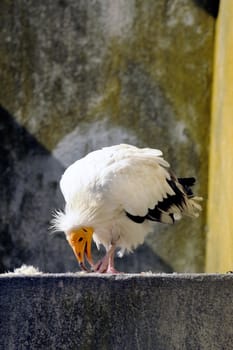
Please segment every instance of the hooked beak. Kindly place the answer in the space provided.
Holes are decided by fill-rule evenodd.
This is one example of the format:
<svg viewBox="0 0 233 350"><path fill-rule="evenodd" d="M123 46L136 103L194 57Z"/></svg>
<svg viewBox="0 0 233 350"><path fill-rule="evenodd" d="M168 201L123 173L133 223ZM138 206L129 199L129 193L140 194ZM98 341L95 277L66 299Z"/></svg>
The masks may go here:
<svg viewBox="0 0 233 350"><path fill-rule="evenodd" d="M86 258L89 264L93 266L93 262L91 252L91 245L93 233L93 229L89 227L84 227L80 229L72 231L68 237L68 241L72 248L77 259L82 270L86 271L90 271L88 269L85 265L85 258Z"/></svg>

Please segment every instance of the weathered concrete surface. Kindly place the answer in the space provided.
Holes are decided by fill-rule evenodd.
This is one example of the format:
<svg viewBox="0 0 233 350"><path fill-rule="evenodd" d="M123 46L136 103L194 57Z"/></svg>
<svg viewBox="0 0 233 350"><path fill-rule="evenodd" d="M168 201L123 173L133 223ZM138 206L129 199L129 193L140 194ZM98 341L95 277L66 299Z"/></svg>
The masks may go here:
<svg viewBox="0 0 233 350"><path fill-rule="evenodd" d="M5 350L22 349L42 349L55 350L59 349L132 350L195 350L199 349L206 350L232 349L233 339L233 303L232 299L233 289L233 275L121 275L115 276L87 275L47 275L35 277L0 277L0 348Z"/></svg>
<svg viewBox="0 0 233 350"><path fill-rule="evenodd" d="M78 0L41 1L23 0L1 0L0 5L1 26L0 37L0 79L1 83L0 102L11 117L0 116L0 131L4 141L0 146L0 156L3 161L0 191L1 202L0 217L3 221L0 234L1 270L13 269L23 263L34 264L44 271L52 272L75 271L75 261L62 235L52 238L47 232L52 209L62 208L64 204L59 193L58 182L65 166L91 150L106 145L124 142L163 149L165 156L179 176L194 176L198 178L197 192L206 198L208 159L208 141L213 49L215 18L210 14L207 0L181 0L177 1L159 0L100 0L94 1ZM203 215L197 220L185 220L173 227L161 225L156 228L156 234L149 237L147 243L151 250L152 256L157 254L177 271L202 271L204 266L205 234L205 201ZM139 267L131 266L134 271L145 270L144 255L138 255ZM158 269L151 258L151 268L154 272Z"/></svg>

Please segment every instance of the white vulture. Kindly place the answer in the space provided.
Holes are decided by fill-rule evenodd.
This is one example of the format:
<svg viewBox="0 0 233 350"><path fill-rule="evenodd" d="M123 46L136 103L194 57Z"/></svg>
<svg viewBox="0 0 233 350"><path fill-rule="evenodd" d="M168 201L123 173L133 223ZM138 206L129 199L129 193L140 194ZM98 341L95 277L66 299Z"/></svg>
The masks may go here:
<svg viewBox="0 0 233 350"><path fill-rule="evenodd" d="M67 239L73 250L82 270L104 273L117 273L114 267L114 254L117 247L121 256L126 251L130 251L143 242L146 235L152 231L155 222L172 224L184 215L197 216L201 207L198 202L202 198L194 196L191 187L195 183L195 178L177 178L169 169L169 164L163 159L161 150L146 148L141 149L127 144L120 144L95 151L90 153L67 168L62 177L60 183L61 190L65 198L66 204L64 212L58 211L54 214L53 225L56 230L64 231ZM94 264L91 253L92 237L98 248L101 243L106 248L106 255L98 262ZM88 261L90 267L85 266Z"/></svg>

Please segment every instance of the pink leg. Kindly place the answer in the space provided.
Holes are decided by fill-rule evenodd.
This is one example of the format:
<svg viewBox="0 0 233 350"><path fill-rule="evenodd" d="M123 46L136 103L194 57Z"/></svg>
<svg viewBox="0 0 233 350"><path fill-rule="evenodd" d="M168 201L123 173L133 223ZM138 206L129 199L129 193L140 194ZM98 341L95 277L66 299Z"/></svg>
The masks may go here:
<svg viewBox="0 0 233 350"><path fill-rule="evenodd" d="M120 272L115 269L114 264L114 257L115 247L113 251L113 253L112 251L109 255L108 267L106 272L112 274L119 274Z"/></svg>
<svg viewBox="0 0 233 350"><path fill-rule="evenodd" d="M112 244L104 257L96 264L95 264L93 268L95 272L104 273L108 273L112 274L119 273L114 267L114 259L115 245Z"/></svg>

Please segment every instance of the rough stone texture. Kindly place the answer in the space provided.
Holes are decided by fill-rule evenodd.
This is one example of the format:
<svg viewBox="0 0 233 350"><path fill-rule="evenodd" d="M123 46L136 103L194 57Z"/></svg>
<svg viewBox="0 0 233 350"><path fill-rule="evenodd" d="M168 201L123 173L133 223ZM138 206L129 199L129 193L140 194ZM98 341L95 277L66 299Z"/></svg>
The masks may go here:
<svg viewBox="0 0 233 350"><path fill-rule="evenodd" d="M130 350L172 350L208 350L231 349L233 341L233 304L232 300L233 286L233 275L130 275L108 276L66 274L68 275L47 275L35 277L0 277L0 348L5 350L20 349L68 350L72 349L119 350L125 349Z"/></svg>
<svg viewBox="0 0 233 350"><path fill-rule="evenodd" d="M52 238L47 229L53 209L64 207L58 188L58 180L66 166L89 151L102 146L126 141L141 146L159 147L164 151L165 157L180 176L195 176L199 179L195 190L206 197L208 159L209 105L212 70L213 43L215 18L209 13L208 1L175 0L143 1L137 0L55 1L1 0L0 11L2 28L0 35L1 48L0 53L0 102L2 106L0 117L1 142L0 147L1 170L0 187L1 202L0 217L2 221L0 237L1 271L14 268L22 263L34 264L44 271L54 272L75 271L76 267L75 261L62 235ZM203 215L197 220L185 220L173 227L160 225L156 229L156 234L149 237L147 243L151 253L151 270L156 271L161 268L153 261L157 254L176 271L199 271L203 269L205 238L205 201ZM137 254L138 266L132 265L128 269L135 271L145 270L144 254Z"/></svg>

